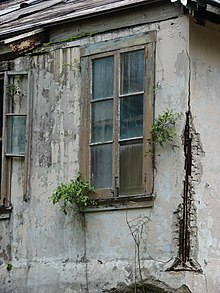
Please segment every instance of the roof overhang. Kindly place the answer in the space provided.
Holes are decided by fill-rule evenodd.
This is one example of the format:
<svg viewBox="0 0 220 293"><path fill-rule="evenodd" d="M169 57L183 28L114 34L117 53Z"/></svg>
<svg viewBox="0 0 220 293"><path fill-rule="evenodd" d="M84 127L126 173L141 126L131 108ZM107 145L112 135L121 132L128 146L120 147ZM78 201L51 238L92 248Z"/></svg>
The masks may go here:
<svg viewBox="0 0 220 293"><path fill-rule="evenodd" d="M24 2L30 5L24 6L18 5L11 7L11 10L7 9L7 14L0 10L0 40L3 39L40 28L45 28L58 25L61 23L65 23L71 21L76 21L97 16L116 11L119 11L130 8L155 3L161 2L164 0L122 0L114 1L110 0L102 1L93 1L92 5L90 4L85 5L85 1L79 1L71 6L68 6L68 1L62 0L50 0L46 1L42 0L32 0ZM50 10L54 12L49 16ZM81 6L78 4L82 3Z"/></svg>
<svg viewBox="0 0 220 293"><path fill-rule="evenodd" d="M220 0L171 0L171 2L178 2L180 3L190 11L190 15L191 13L196 19L199 24L204 25L206 20L217 24L220 24Z"/></svg>

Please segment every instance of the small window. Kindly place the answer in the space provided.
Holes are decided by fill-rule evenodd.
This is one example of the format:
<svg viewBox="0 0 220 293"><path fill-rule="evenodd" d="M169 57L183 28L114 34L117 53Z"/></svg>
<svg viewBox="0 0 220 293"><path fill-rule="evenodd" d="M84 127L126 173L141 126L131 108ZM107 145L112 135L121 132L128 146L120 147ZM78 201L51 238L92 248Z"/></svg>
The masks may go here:
<svg viewBox="0 0 220 293"><path fill-rule="evenodd" d="M119 40L115 43L110 41L105 43L106 47L101 42L99 51L99 45L94 46L94 50L90 47L82 50L83 87L82 130L82 135L81 170L89 179L91 184L95 187L97 197L104 198L145 197L152 194L153 182L151 157L148 153L148 148L147 139L153 118L153 98L154 76L154 59L155 43L152 39L152 33L151 35L139 36L126 38ZM126 48L126 43L131 45Z"/></svg>
<svg viewBox="0 0 220 293"><path fill-rule="evenodd" d="M6 72L0 81L0 87L1 93L0 98L0 105L1 117L0 121L1 141L1 154L2 152L1 161L2 170L1 183L1 205L6 206L4 207L10 206L11 198L11 181L12 164L15 159L17 163L19 159L23 166L24 172L23 177L24 199L27 195L28 183L28 170L29 146L27 143L30 137L28 129L30 125L30 119L28 114L30 101L29 100L29 77L27 73Z"/></svg>

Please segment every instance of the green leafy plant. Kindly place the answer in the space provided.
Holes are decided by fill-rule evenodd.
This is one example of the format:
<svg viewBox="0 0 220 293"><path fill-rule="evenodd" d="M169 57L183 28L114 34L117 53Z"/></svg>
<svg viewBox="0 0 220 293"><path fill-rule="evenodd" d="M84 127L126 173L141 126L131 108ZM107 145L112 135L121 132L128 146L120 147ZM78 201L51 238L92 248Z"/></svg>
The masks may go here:
<svg viewBox="0 0 220 293"><path fill-rule="evenodd" d="M79 172L75 180L72 180L66 183L62 183L57 186L54 191L52 195L47 199L54 204L61 202L61 207L60 211L62 211L66 216L68 212L68 210L73 210L78 213L82 213L84 212L86 207L89 206L94 206L97 204L95 200L90 198L90 195L95 192L95 190L86 180Z"/></svg>
<svg viewBox="0 0 220 293"><path fill-rule="evenodd" d="M22 96L21 91L18 85L11 84L7 84L6 89L7 94L12 97L12 96L16 94L16 95L21 96L21 94Z"/></svg>
<svg viewBox="0 0 220 293"><path fill-rule="evenodd" d="M183 115L182 112L175 113L174 114L172 110L167 109L163 114L158 116L154 121L151 127L150 132L150 137L148 140L149 145L150 143L151 149L158 145L162 147L167 143L171 143L172 144L176 135L176 129L175 129L177 121L182 118Z"/></svg>

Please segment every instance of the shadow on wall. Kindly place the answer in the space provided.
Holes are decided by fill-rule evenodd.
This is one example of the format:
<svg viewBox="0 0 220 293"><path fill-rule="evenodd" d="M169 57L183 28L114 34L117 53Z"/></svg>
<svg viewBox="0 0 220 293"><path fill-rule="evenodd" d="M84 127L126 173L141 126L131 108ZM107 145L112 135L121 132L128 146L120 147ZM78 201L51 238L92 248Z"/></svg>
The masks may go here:
<svg viewBox="0 0 220 293"><path fill-rule="evenodd" d="M116 288L113 288L110 290L103 291L103 293L135 293L133 292L140 293L192 293L186 285L182 285L179 289L175 289L160 281L153 279L155 278L150 278L142 281L143 282L139 282L129 285L127 285L123 283L118 284Z"/></svg>

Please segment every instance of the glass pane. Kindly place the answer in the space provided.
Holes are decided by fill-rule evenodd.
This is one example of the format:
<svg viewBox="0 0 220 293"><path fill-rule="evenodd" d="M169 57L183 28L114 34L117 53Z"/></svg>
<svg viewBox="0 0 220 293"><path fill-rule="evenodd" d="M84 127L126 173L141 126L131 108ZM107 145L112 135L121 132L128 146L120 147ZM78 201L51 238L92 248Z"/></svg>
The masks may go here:
<svg viewBox="0 0 220 293"><path fill-rule="evenodd" d="M123 139L137 137L142 137L143 135L143 95L137 95L133 96L121 98L120 99L120 139Z"/></svg>
<svg viewBox="0 0 220 293"><path fill-rule="evenodd" d="M112 144L105 144L107 145L103 145L93 146L91 148L91 182L93 186L97 189L104 188L111 188L112 186Z"/></svg>
<svg viewBox="0 0 220 293"><path fill-rule="evenodd" d="M109 56L111 57L106 57L98 59L93 60L93 91L92 98L93 100L98 99L104 98L113 97L114 87L114 61L113 56Z"/></svg>
<svg viewBox="0 0 220 293"><path fill-rule="evenodd" d="M7 154L14 155L23 155L25 154L26 140L26 116L7 116Z"/></svg>
<svg viewBox="0 0 220 293"><path fill-rule="evenodd" d="M92 106L91 125L91 142L101 142L108 141L112 140L113 132L113 100L109 100L105 101L92 103L91 108Z"/></svg>
<svg viewBox="0 0 220 293"><path fill-rule="evenodd" d="M141 143L139 144L126 145L120 146L120 195L126 195L139 194L143 192L142 183L142 164L143 148L143 144Z"/></svg>
<svg viewBox="0 0 220 293"><path fill-rule="evenodd" d="M18 75L20 74L16 75L9 76L9 81L6 87L7 96L9 100L9 112L14 113L26 113L27 111L27 94L28 80L27 75Z"/></svg>
<svg viewBox="0 0 220 293"><path fill-rule="evenodd" d="M144 87L143 88L144 82L144 50L138 50L140 51L135 51L121 54L121 66L120 81L121 79L120 86L120 92L121 94L125 94L143 91Z"/></svg>

